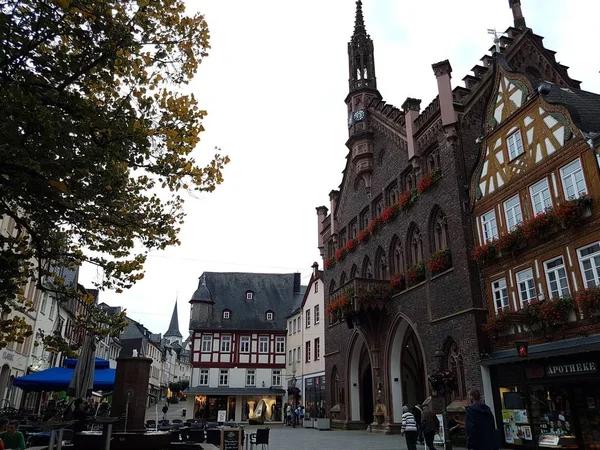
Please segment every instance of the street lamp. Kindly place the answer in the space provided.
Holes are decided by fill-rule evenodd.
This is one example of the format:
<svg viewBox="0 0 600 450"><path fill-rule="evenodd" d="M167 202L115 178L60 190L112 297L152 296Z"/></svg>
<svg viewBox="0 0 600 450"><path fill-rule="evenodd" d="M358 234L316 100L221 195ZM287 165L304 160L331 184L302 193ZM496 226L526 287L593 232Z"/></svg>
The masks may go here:
<svg viewBox="0 0 600 450"><path fill-rule="evenodd" d="M442 422L444 434L444 442L445 450L452 450L452 443L450 439L448 426L447 413L446 397L447 393L445 389L442 389ZM439 370L441 371L445 369L446 354L443 350L439 350L434 353L434 357L437 361ZM440 395L440 392L437 393Z"/></svg>

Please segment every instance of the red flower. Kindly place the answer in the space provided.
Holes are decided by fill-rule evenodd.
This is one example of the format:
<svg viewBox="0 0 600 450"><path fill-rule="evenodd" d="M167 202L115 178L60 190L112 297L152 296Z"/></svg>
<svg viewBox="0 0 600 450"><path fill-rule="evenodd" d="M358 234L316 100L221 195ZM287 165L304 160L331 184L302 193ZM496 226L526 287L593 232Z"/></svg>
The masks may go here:
<svg viewBox="0 0 600 450"><path fill-rule="evenodd" d="M401 291L405 289L406 287L406 278L404 274L397 274L390 280L390 284L393 290L397 291Z"/></svg>
<svg viewBox="0 0 600 450"><path fill-rule="evenodd" d="M335 259L333 258L329 258L325 260L325 269L328 269L326 270L333 268L335 265Z"/></svg>
<svg viewBox="0 0 600 450"><path fill-rule="evenodd" d="M425 268L423 263L417 263L409 268L406 274L406 278L410 286L412 286L419 283L425 279Z"/></svg>
<svg viewBox="0 0 600 450"><path fill-rule="evenodd" d="M515 229L511 232L503 235L497 240L495 245L497 250L506 253L512 253L520 248L526 244L525 240L524 231L524 226L520 224L515 227Z"/></svg>
<svg viewBox="0 0 600 450"><path fill-rule="evenodd" d="M383 212L380 217L381 221L385 223L389 221L397 214L398 210L398 206L394 205L386 208Z"/></svg>
<svg viewBox="0 0 600 450"><path fill-rule="evenodd" d="M346 252L351 252L355 249L357 244L357 240L355 239L351 239L346 243L345 248Z"/></svg>
<svg viewBox="0 0 600 450"><path fill-rule="evenodd" d="M430 271L434 274L440 273L448 269L452 266L452 262L451 253L450 249L446 249L438 251L432 254L428 262L428 267Z"/></svg>
<svg viewBox="0 0 600 450"><path fill-rule="evenodd" d="M422 193L429 189L432 183L432 179L431 174L427 173L429 174L424 175L419 182L417 188L419 193Z"/></svg>
<svg viewBox="0 0 600 450"><path fill-rule="evenodd" d="M367 241L370 235L370 231L368 229L366 230L362 230L359 234L357 240L358 238L358 242L363 243Z"/></svg>
<svg viewBox="0 0 600 450"><path fill-rule="evenodd" d="M411 199L411 195L410 191L407 190L401 193L398 201L398 205L399 205L401 209L406 209L410 204Z"/></svg>
<svg viewBox="0 0 600 450"><path fill-rule="evenodd" d="M479 263L485 263L495 258L496 252L495 241L481 245L475 248L472 254L473 260Z"/></svg>
<svg viewBox="0 0 600 450"><path fill-rule="evenodd" d="M524 225L523 230L524 235L527 240L534 240L542 238L547 234L555 223L555 218L551 210L547 210L538 214L530 220Z"/></svg>
<svg viewBox="0 0 600 450"><path fill-rule="evenodd" d="M592 287L579 291L576 296L576 303L579 309L587 315L595 314L600 306L600 287Z"/></svg>
<svg viewBox="0 0 600 450"><path fill-rule="evenodd" d="M345 249L343 248L341 248L336 251L335 256L336 261L340 261L341 260L345 257L346 253Z"/></svg>
<svg viewBox="0 0 600 450"><path fill-rule="evenodd" d="M370 234L374 234L379 228L381 224L382 223L380 218L375 218L371 220L367 228L367 229Z"/></svg>
<svg viewBox="0 0 600 450"><path fill-rule="evenodd" d="M569 226L579 222L580 218L581 206L574 201L568 201L558 205L553 211L553 215L557 222L564 226Z"/></svg>

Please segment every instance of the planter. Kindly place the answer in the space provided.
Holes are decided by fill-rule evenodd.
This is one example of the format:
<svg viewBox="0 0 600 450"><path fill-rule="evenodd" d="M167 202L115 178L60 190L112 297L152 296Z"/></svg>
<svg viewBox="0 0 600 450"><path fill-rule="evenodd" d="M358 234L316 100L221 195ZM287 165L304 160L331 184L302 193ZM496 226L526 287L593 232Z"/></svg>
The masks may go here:
<svg viewBox="0 0 600 450"><path fill-rule="evenodd" d="M320 430L330 430L331 427L331 423L329 418L317 418L317 429Z"/></svg>
<svg viewBox="0 0 600 450"><path fill-rule="evenodd" d="M310 418L304 418L303 421L303 427L306 428L314 428L314 419Z"/></svg>

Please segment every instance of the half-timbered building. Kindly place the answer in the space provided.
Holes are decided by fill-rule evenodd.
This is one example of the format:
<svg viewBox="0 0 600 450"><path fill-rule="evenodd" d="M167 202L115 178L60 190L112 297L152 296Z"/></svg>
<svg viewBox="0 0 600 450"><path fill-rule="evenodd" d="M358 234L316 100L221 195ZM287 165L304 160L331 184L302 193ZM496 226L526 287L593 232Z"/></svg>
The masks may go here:
<svg viewBox="0 0 600 450"><path fill-rule="evenodd" d="M596 317L600 299L600 175L598 161L600 126L600 96L580 89L574 84L562 85L546 80L533 70L514 70L501 53L495 53L490 69L493 88L486 107L479 161L473 175L471 188L475 237L477 244L473 257L480 263L488 316L484 329L488 333L490 350L482 359L487 404L495 408L498 423L504 423L504 442L515 446L551 446L557 448L597 448L600 443L600 375L600 327Z"/></svg>
<svg viewBox="0 0 600 450"><path fill-rule="evenodd" d="M411 406L428 398L432 392L426 377L440 366L452 372L458 383L446 400L451 416L464 414L470 388L484 389L486 402L493 392L482 383L481 356L487 353L487 340L481 328L488 310L473 253L479 238L474 230L490 224L486 210L477 210L486 217L473 221L471 186L472 176L477 167L480 173L473 185L483 193L499 192L531 160L542 159L545 166L548 152L556 153L575 131L568 115L557 116L555 105L533 105L530 100L536 87L526 83L530 76L550 81L555 95L579 89L579 82L570 78L566 69L525 23L519 0L509 0L515 21L467 76L463 77L464 86L452 87L452 67L447 60L432 65L439 94L423 110L419 99L407 98L400 109L384 101L377 87L373 40L367 35L360 0L357 4L354 32L348 45L349 67L349 93L346 99L349 137L346 164L339 189L330 193L330 207L318 206L319 246L324 259L328 325L325 340L326 377L329 381L327 399L334 426L398 432L403 405ZM517 107L528 113L518 115L521 124L507 125L505 132L511 135L508 151L517 157L511 166L511 156L500 152L497 142L489 140L485 130L502 123ZM515 72L527 75L525 79L512 74L497 78L497 51ZM516 154L532 133L537 141L534 152L520 158ZM481 163L480 148L484 139L494 159ZM560 164L554 178L548 178L548 183L558 183L560 172L573 158ZM543 138L535 132L542 127L548 130Z"/></svg>
<svg viewBox="0 0 600 450"><path fill-rule="evenodd" d="M283 421L282 405L286 394L284 387L286 372L286 317L296 304L300 304L304 291L299 274L215 273L206 271L200 278L199 286L190 300L191 307L190 328L192 345L191 352L192 376L190 387L186 392L189 411L196 417L215 422L224 415L226 421Z"/></svg>

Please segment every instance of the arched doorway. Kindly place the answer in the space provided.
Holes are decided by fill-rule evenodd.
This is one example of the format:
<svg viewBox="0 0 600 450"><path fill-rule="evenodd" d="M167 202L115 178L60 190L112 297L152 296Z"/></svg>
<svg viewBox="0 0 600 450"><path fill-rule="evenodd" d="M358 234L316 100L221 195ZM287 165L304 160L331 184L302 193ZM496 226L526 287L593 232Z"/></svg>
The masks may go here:
<svg viewBox="0 0 600 450"><path fill-rule="evenodd" d="M361 421L368 424L372 423L373 419L374 406L373 401L374 398L371 360L368 348L362 336L357 332L353 338L353 342L350 348L350 354L348 370L349 375L348 380L349 403L348 406L348 420L356 422Z"/></svg>
<svg viewBox="0 0 600 450"><path fill-rule="evenodd" d="M394 423L400 423L402 414L402 406L406 405L412 408L414 404L422 402L426 397L426 371L421 344L418 336L411 324L404 317L399 317L396 321L395 329L390 346L389 361L389 370L391 393L391 401Z"/></svg>
<svg viewBox="0 0 600 450"><path fill-rule="evenodd" d="M367 424L372 423L374 418L373 413L374 413L373 396L373 389L372 372L370 362L365 368L363 374L361 378L361 392L362 396L361 400L361 420Z"/></svg>
<svg viewBox="0 0 600 450"><path fill-rule="evenodd" d="M2 368L0 372L0 400L3 404L5 399L8 398L9 383L10 373L10 368L6 363ZM0 407L4 407L1 404Z"/></svg>

